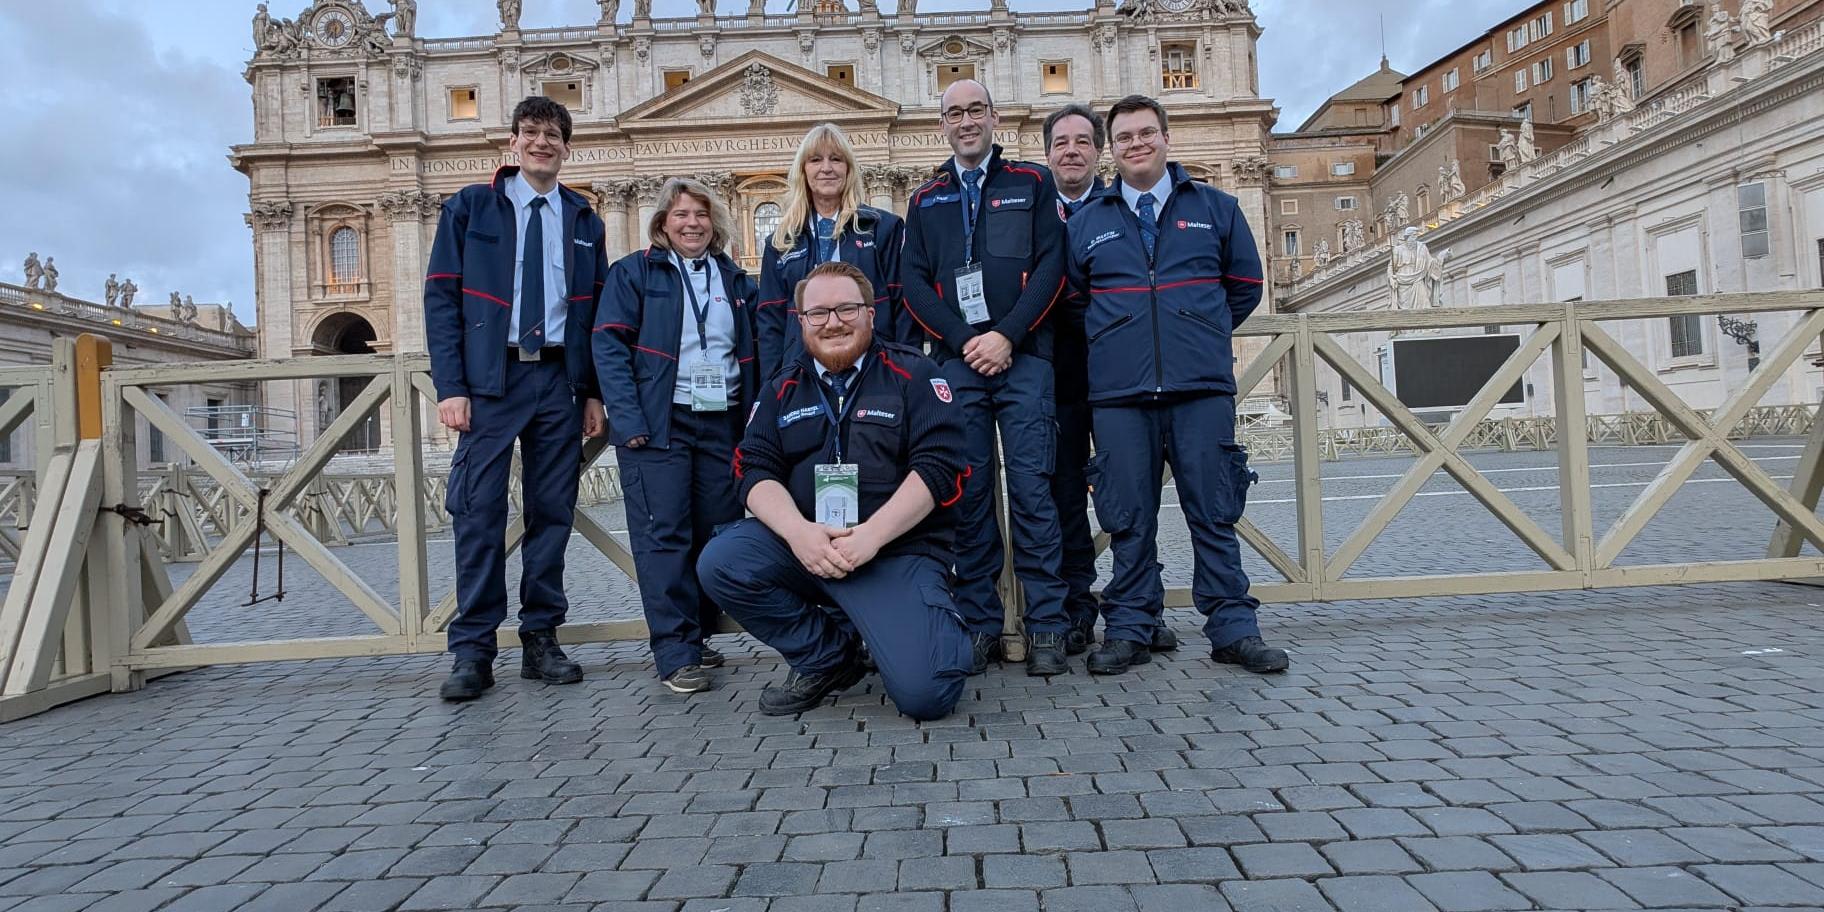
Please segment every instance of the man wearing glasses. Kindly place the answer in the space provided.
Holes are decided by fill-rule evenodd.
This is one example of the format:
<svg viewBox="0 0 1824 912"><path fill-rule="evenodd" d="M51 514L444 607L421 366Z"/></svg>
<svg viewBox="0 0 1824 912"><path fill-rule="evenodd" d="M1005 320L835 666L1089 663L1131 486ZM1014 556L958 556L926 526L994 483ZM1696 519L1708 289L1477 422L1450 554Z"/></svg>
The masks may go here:
<svg viewBox="0 0 1824 912"><path fill-rule="evenodd" d="M1167 113L1156 100L1135 94L1114 103L1107 116L1118 180L1094 194L1068 221L1068 256L1073 295L1068 319L1082 322L1088 343L1089 398L1097 452L1087 472L1100 525L1110 534L1114 569L1103 593L1104 645L1089 656L1090 672L1114 675L1146 661L1164 608L1156 544L1162 465L1169 460L1193 546L1195 607L1204 614L1214 660L1264 674L1287 669L1287 653L1263 643L1236 532L1253 479L1244 449L1236 443L1232 332L1259 306L1263 272L1253 237L1235 198L1194 180L1176 163L1170 162Z"/></svg>
<svg viewBox="0 0 1824 912"><path fill-rule="evenodd" d="M1050 486L1057 455L1050 315L1063 290L1062 210L1052 178L1042 166L1004 159L992 136L999 119L987 90L978 82L962 79L945 90L940 105L942 131L955 155L910 197L900 273L906 304L933 342L933 354L962 412L968 473L958 518L956 580L958 605L970 629L973 648L972 671L978 673L999 656L1004 610L995 587L1002 567L1001 531L994 510L996 425L1000 430L1009 499L1014 570L1025 590L1025 627L1031 638L1026 673L1046 676L1068 672L1065 651L1067 585L1062 579L1059 517Z"/></svg>
<svg viewBox="0 0 1824 912"><path fill-rule="evenodd" d="M784 683L763 689L758 706L768 716L804 712L857 683L865 673L860 650L864 642L897 709L917 721L941 718L955 707L971 662L970 642L946 583L953 555L954 510L962 495L964 466L960 408L935 365L912 348L873 339L875 290L854 264L832 260L816 266L794 291L804 350L765 385L733 462L741 499L754 518L737 522L710 542L698 560L698 576L709 595L749 633L779 651L792 669Z"/></svg>

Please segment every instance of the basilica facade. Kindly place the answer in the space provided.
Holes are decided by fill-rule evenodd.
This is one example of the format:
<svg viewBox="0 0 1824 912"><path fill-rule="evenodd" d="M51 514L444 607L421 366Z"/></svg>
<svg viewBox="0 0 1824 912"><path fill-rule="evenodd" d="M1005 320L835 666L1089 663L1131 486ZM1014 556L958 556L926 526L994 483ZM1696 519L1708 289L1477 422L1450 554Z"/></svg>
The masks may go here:
<svg viewBox="0 0 1824 912"><path fill-rule="evenodd" d="M1174 155L1196 175L1238 197L1258 233L1265 224L1265 151L1276 111L1259 95L1256 44L1260 30L1245 0L1132 0L1071 12L1013 12L1000 0L978 12L919 13L911 0L888 12L865 0L854 10L837 0L800 1L797 14L768 14L760 2L734 15L705 0L695 18L652 18L649 0L638 0L625 16L617 0L602 0L600 22L555 29L520 29L518 0L500 0L497 34L433 39L415 34L416 0L391 0L393 11L370 12L360 0L318 0L292 18L276 18L261 4L252 24L257 51L245 71L254 99L254 140L231 150L233 164L249 178L261 357L425 350L421 282L442 199L505 164L510 112L519 99L537 93L561 100L575 116L575 134L563 181L589 198L606 223L611 258L642 245L653 196L665 176L698 176L723 194L741 226L733 254L757 269L758 251L779 218L786 174L802 134L819 121L839 124L855 144L871 204L903 211L906 197L950 152L939 132L938 96L954 80L974 78L990 88L1002 117L997 140L1011 157L1043 161L1041 125L1045 115L1070 101L1104 105L1131 92L1159 96L1170 111ZM303 384L266 393L270 405L299 411L302 437L334 416L340 395Z"/></svg>

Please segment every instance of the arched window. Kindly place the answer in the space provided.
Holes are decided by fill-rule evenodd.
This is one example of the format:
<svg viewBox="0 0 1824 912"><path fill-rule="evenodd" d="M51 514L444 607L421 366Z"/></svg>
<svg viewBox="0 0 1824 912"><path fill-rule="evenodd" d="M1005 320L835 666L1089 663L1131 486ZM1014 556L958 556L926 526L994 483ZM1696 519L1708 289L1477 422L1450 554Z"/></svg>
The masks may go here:
<svg viewBox="0 0 1824 912"><path fill-rule="evenodd" d="M782 218L782 209L776 202L767 201L757 205L754 210L753 222L755 249L759 250L769 243Z"/></svg>
<svg viewBox="0 0 1824 912"><path fill-rule="evenodd" d="M351 227L340 227L332 233L330 242L331 264L331 285L356 284L360 279L360 244L358 231Z"/></svg>

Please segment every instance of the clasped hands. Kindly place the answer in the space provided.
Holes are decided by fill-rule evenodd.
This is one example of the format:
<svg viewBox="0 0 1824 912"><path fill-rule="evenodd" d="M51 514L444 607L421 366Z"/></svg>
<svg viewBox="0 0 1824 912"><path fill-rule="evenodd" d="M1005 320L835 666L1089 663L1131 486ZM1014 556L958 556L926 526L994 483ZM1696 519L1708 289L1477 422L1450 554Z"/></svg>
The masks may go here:
<svg viewBox="0 0 1824 912"><path fill-rule="evenodd" d="M866 523L852 528L835 528L805 520L785 536L795 556L807 571L818 577L826 579L840 579L854 572L877 555L883 542L878 541L875 531Z"/></svg>
<svg viewBox="0 0 1824 912"><path fill-rule="evenodd" d="M989 331L973 337L962 346L962 356L968 366L983 376L994 376L1009 369L1013 358L1013 345L1009 339L997 331Z"/></svg>

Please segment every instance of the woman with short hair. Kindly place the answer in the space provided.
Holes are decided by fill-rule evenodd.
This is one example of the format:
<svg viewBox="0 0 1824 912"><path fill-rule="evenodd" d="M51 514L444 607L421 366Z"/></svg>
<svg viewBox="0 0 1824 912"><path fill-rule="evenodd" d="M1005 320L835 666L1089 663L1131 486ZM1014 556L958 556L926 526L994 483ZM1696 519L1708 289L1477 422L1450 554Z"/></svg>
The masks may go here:
<svg viewBox="0 0 1824 912"><path fill-rule="evenodd" d="M860 168L853 149L842 130L832 123L821 123L811 129L802 142L789 173L781 220L770 240L765 240L756 317L762 380L794 360L803 348L792 300L795 287L817 264L838 259L861 268L875 290L875 337L884 341L917 345L923 340L902 301L898 273L899 254L903 243L904 223L895 213L864 204Z"/></svg>
<svg viewBox="0 0 1824 912"><path fill-rule="evenodd" d="M606 403L610 439L616 446L628 528L651 645L660 678L675 693L695 693L712 688L706 668L723 665L724 657L706 645L720 612L700 588L695 571L697 557L717 527L741 518L742 512L730 466L759 382L753 324L754 280L726 253L734 225L725 204L704 183L675 177L662 185L649 226L651 247L629 254L610 267L594 323L593 355Z"/></svg>

